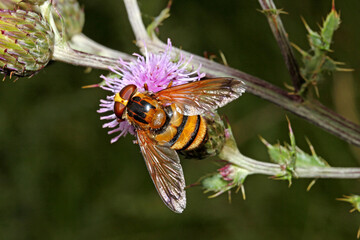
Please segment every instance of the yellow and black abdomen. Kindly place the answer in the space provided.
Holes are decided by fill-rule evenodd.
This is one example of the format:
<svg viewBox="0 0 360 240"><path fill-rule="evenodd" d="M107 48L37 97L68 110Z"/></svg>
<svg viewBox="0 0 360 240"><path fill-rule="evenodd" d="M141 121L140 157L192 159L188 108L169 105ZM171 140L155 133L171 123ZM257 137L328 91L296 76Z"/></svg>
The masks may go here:
<svg viewBox="0 0 360 240"><path fill-rule="evenodd" d="M220 153L225 143L225 128L224 124L219 115L215 112L209 112L201 116L203 122L206 127L206 133L204 138L200 144L194 148L190 149L189 147L186 151L178 151L187 158L195 158L200 159L211 156L214 156Z"/></svg>
<svg viewBox="0 0 360 240"><path fill-rule="evenodd" d="M167 116L168 118L162 129L159 131L155 132L155 139L158 143L162 145L166 145L175 150L191 150L195 149L202 143L205 138L206 132L206 125L205 121L202 116L197 115L191 116L185 116L176 111L175 107L176 106L172 105L166 108Z"/></svg>
<svg viewBox="0 0 360 240"><path fill-rule="evenodd" d="M161 145L166 145L173 149L178 151L189 158L199 158L199 159L218 154L222 148L225 140L224 133L224 125L217 113L209 113L203 116L199 115L189 116L185 116L176 111L175 105L172 105L165 108L165 112L167 113L167 119L162 128L154 132L154 139Z"/></svg>

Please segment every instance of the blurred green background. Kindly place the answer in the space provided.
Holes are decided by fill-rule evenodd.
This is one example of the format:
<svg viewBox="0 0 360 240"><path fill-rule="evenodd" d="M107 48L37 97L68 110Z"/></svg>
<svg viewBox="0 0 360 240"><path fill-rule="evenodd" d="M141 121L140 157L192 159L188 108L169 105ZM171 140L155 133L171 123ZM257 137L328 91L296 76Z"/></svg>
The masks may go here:
<svg viewBox="0 0 360 240"><path fill-rule="evenodd" d="M188 206L182 215L171 212L160 200L150 179L138 147L132 143L133 137L129 136L112 145L96 111L100 100L108 93L99 89L81 89L82 86L99 82L99 75L107 72L96 70L85 74L85 69L57 62L51 64L31 79L20 79L15 83L8 79L0 83L0 239L206 239L338 239L355 239L360 222L358 213L349 213L351 205L334 200L344 194L360 193L358 180L319 180L309 192L305 192L310 180L295 180L290 189L287 182L270 180L267 176L250 176L245 183L247 199L242 201L241 194L235 194L230 205L226 194L214 199L208 199L200 187L190 188L187 192ZM160 29L160 38L165 40L170 36L174 45L203 56L204 51L217 54L219 50L223 51L230 66L259 77L279 86L291 81L266 19L259 11L260 7L256 1L239 1L175 0L171 11L172 15ZM290 117L299 147L308 151L305 135L311 140L318 154L334 166L358 166L360 162L359 150L301 119L251 94L245 95L219 111L226 114L231 122L240 150L246 155L256 159L268 161L267 151L257 136L262 136L271 142L288 141L288 133L285 115ZM343 21L341 28L335 33L332 58L346 62L346 66L356 70L352 73L341 73L330 76L320 87L321 102L355 122L359 122L360 85L359 80L360 0L336 1ZM130 53L139 51L133 43L134 38L122 1L106 0L82 0L86 14L85 35L109 47ZM281 1L274 2L289 14L281 16L291 40L304 49L308 49L305 29L299 16L303 16L313 29L317 29L317 23L321 23L331 8L331 0L305 1ZM187 184L195 182L202 176L220 167L212 161L183 160L183 166ZM150 22L168 3L164 0L142 1L140 5L145 22Z"/></svg>

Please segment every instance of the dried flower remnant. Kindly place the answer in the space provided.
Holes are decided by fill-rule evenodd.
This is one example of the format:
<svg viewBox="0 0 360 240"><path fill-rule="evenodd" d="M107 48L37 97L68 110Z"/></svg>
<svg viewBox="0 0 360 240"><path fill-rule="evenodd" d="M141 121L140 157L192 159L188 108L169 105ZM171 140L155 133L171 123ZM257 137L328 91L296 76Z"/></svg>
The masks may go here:
<svg viewBox="0 0 360 240"><path fill-rule="evenodd" d="M218 170L218 173L213 174L209 177L205 177L201 182L201 184L205 192L206 193L211 192L215 193L208 197L212 198L216 197L235 188L237 193L241 188L242 195L245 200L245 192L244 183L246 178L250 173L246 170L233 164L227 164Z"/></svg>

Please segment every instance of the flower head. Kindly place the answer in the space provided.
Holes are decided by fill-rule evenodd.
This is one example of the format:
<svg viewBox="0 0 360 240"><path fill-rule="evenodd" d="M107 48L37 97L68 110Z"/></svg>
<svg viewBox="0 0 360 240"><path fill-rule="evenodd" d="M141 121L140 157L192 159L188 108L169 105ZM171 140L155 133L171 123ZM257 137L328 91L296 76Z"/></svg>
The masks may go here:
<svg viewBox="0 0 360 240"><path fill-rule="evenodd" d="M1 73L23 77L32 75L39 71L46 66L51 59L54 47L54 35L48 23L38 14L34 12L21 10L0 10L0 24L1 28L0 41L0 71Z"/></svg>
<svg viewBox="0 0 360 240"><path fill-rule="evenodd" d="M144 86L147 85L148 91L157 92L167 87L170 83L174 86L184 84L193 81L199 80L206 75L199 72L200 68L196 69L190 65L191 58L186 61L181 54L176 61L171 58L172 47L170 39L165 52L157 53L149 53L145 46L145 57L135 53L133 55L137 57L137 59L130 62L127 62L120 58L118 67L110 68L113 74L110 76L100 76L105 80L105 84L102 88L112 93L107 96L105 100L101 100L99 113L109 112L111 114L100 118L106 120L110 121L102 126L105 128L112 128L112 130L108 132L109 134L118 133L111 141L112 143L117 141L122 136L124 136L128 133L135 135L135 129L126 121L118 122L114 112L114 96L124 87L130 84L135 84L140 92L145 90Z"/></svg>

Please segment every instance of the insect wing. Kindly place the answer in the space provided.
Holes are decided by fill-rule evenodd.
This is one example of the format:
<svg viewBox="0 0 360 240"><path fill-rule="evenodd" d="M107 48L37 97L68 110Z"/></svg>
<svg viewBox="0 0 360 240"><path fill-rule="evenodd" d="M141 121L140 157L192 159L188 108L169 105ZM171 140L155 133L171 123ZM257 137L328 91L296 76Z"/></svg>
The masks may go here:
<svg viewBox="0 0 360 240"><path fill-rule="evenodd" d="M244 83L240 80L229 78L216 78L212 79L207 79L176 86L165 89L155 93L155 97L165 105L175 104L179 112L185 115L199 115L223 106L237 98L244 92L245 92Z"/></svg>
<svg viewBox="0 0 360 240"><path fill-rule="evenodd" d="M137 136L138 142L148 170L155 186L159 194L163 201L169 208L175 212L180 213L184 210L186 206L185 181L182 168L179 157L175 150L157 144L149 137L146 131L137 130Z"/></svg>

